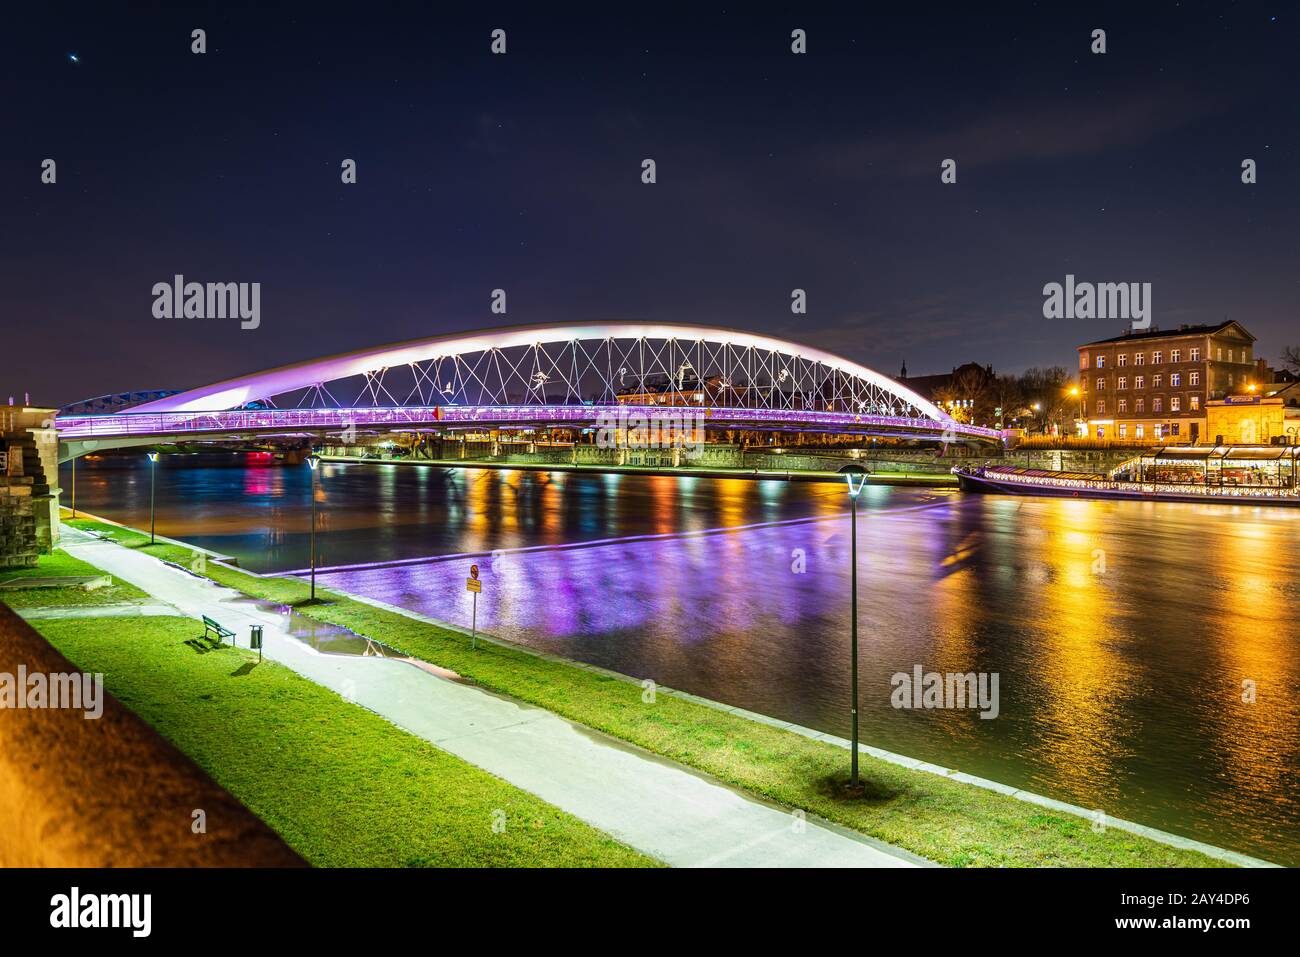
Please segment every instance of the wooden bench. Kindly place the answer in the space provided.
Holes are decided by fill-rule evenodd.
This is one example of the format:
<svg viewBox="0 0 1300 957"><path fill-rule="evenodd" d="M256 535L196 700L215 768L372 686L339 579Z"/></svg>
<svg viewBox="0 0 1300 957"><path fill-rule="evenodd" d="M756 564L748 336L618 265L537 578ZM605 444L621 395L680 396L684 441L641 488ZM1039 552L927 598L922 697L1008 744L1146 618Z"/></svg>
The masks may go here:
<svg viewBox="0 0 1300 957"><path fill-rule="evenodd" d="M211 632L215 633L218 641L223 641L228 638L233 639L235 635L234 632L226 628L214 620L205 615L201 617L205 626L205 637Z"/></svg>

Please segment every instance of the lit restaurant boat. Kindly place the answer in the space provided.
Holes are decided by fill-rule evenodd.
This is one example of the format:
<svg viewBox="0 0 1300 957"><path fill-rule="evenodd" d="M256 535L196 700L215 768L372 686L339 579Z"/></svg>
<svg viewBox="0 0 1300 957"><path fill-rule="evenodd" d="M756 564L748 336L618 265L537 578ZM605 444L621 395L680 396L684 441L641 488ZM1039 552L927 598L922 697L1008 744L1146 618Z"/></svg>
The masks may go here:
<svg viewBox="0 0 1300 957"><path fill-rule="evenodd" d="M1067 497L1192 501L1221 501L1300 505L1300 488L1297 484L1297 461L1300 456L1300 446L1232 446L1198 447L1156 447L1119 465L1108 474L1058 471L1006 465L990 465L953 469L962 490L989 493Z"/></svg>

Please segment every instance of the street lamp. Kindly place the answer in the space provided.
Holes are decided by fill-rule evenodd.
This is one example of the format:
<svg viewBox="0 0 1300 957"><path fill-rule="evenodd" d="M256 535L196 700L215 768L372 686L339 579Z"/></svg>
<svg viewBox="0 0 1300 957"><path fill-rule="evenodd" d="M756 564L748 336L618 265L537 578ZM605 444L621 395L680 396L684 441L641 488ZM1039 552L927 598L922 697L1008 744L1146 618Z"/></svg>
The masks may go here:
<svg viewBox="0 0 1300 957"><path fill-rule="evenodd" d="M316 551L316 521L317 507L316 503L317 477L320 459L317 455L313 454L306 459L311 471L311 519L310 542L310 600L315 601Z"/></svg>
<svg viewBox="0 0 1300 957"><path fill-rule="evenodd" d="M857 573L857 537L856 533L858 497L868 478L868 470L854 463L849 463L838 469L845 477L852 506L851 533L851 766L850 788L857 789L859 785L858 757L859 739L858 700L858 656Z"/></svg>
<svg viewBox="0 0 1300 957"><path fill-rule="evenodd" d="M151 485L150 508L150 545L155 544L155 498L156 476L156 464L160 454L154 450L147 453L148 458L151 463Z"/></svg>

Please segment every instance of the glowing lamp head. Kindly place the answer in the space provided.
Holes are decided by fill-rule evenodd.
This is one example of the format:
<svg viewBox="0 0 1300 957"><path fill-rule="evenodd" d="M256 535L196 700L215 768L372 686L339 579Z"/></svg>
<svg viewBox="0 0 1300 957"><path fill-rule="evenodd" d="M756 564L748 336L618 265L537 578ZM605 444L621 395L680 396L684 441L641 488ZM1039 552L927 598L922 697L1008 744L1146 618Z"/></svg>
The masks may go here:
<svg viewBox="0 0 1300 957"><path fill-rule="evenodd" d="M837 471L845 476L848 492L851 499L856 499L865 485L869 474L866 469L855 463L847 463Z"/></svg>

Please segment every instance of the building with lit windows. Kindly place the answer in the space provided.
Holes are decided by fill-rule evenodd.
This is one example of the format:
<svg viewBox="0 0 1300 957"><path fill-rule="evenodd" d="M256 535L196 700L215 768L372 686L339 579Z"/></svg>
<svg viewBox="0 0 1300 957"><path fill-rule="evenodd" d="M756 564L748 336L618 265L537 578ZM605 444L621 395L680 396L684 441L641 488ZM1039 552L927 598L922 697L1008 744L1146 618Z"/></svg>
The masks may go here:
<svg viewBox="0 0 1300 957"><path fill-rule="evenodd" d="M1259 368L1252 351L1255 339L1240 323L1231 320L1215 325L1184 325L1175 330L1130 331L1123 335L1079 346L1080 433L1091 437L1124 441L1190 444L1215 438L1207 430L1207 403L1237 394L1249 395L1259 387Z"/></svg>

